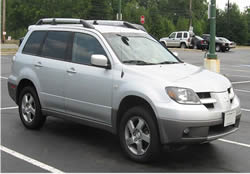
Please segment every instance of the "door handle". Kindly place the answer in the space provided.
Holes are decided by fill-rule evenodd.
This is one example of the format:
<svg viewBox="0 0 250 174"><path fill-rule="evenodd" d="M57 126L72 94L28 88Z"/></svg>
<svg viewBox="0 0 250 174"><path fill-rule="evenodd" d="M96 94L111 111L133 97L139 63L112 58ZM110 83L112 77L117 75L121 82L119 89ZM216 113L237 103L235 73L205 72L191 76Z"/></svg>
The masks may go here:
<svg viewBox="0 0 250 174"><path fill-rule="evenodd" d="M76 71L75 68L71 67L73 68L68 69L67 72L70 73L74 73L75 75Z"/></svg>
<svg viewBox="0 0 250 174"><path fill-rule="evenodd" d="M43 67L42 63L40 61L38 62L33 66L38 67Z"/></svg>

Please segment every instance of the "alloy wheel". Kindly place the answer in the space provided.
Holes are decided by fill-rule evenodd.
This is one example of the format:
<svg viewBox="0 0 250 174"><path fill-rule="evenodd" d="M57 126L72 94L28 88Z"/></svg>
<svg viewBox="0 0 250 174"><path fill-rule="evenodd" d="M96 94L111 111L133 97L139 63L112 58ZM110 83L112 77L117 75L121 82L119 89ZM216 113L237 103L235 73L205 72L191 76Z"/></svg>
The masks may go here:
<svg viewBox="0 0 250 174"><path fill-rule="evenodd" d="M142 118L138 116L137 116L128 120L128 121L125 128L125 140L128 148L133 154L137 155L141 155L145 154L148 149L150 145L150 132L149 127L146 121Z"/></svg>
<svg viewBox="0 0 250 174"><path fill-rule="evenodd" d="M33 120L35 116L36 111L35 107L35 103L34 99L30 93L27 93L23 96L22 101L22 115L25 121L29 123L31 123Z"/></svg>

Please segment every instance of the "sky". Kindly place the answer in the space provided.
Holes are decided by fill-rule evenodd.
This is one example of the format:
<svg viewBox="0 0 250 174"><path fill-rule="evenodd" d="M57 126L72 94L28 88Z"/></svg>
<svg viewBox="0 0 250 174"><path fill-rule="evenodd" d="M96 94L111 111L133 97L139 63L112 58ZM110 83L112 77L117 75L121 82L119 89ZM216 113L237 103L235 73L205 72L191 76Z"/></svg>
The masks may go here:
<svg viewBox="0 0 250 174"><path fill-rule="evenodd" d="M230 3L236 3L240 8L241 12L242 12L244 11L246 6L250 6L250 0L230 0ZM227 0L216 0L217 8L223 9L225 8L225 4L229 1Z"/></svg>

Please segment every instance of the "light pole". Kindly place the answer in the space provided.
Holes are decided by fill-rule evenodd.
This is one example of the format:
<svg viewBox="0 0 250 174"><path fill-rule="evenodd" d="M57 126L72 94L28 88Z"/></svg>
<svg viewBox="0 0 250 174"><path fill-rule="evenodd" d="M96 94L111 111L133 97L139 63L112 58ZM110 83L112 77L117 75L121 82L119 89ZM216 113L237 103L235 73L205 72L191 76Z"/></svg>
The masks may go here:
<svg viewBox="0 0 250 174"><path fill-rule="evenodd" d="M118 20L122 20L121 17L121 0L119 0L118 7Z"/></svg>
<svg viewBox="0 0 250 174"><path fill-rule="evenodd" d="M210 36L209 53L207 55L206 60L205 58L204 64L205 68L215 72L220 72L220 61L217 57L216 53L215 52L215 45L216 27L216 0L210 0L209 14L210 26Z"/></svg>

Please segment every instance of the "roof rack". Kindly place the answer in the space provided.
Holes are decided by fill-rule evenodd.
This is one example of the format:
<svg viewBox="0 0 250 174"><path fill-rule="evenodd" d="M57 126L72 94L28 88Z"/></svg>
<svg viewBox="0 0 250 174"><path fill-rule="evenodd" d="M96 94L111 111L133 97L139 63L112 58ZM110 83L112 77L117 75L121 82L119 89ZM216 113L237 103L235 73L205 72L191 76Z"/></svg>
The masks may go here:
<svg viewBox="0 0 250 174"><path fill-rule="evenodd" d="M86 20L86 22L87 22L94 25L100 25L115 26L119 26L129 28L140 30L147 32L145 28L141 25L132 23L126 21L122 21L106 20Z"/></svg>
<svg viewBox="0 0 250 174"><path fill-rule="evenodd" d="M94 26L91 24L82 19L65 18L45 18L43 19L38 20L36 24L34 25L52 24L50 25L65 24L81 24L84 26L82 27L94 29Z"/></svg>

